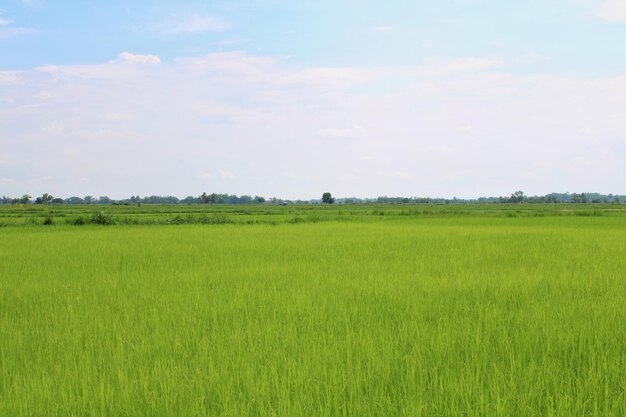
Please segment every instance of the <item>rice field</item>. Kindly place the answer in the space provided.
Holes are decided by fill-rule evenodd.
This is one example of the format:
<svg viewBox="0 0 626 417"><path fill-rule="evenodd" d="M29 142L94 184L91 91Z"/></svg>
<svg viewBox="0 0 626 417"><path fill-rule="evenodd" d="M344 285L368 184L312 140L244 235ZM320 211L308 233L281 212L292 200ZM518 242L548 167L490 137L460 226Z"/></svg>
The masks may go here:
<svg viewBox="0 0 626 417"><path fill-rule="evenodd" d="M0 233L0 416L616 416L626 416L626 217L625 206L514 206L418 207L365 205L340 207L107 207L111 225L75 224L72 219L94 215L85 207L1 208ZM204 218L225 220L218 222L198 221Z"/></svg>

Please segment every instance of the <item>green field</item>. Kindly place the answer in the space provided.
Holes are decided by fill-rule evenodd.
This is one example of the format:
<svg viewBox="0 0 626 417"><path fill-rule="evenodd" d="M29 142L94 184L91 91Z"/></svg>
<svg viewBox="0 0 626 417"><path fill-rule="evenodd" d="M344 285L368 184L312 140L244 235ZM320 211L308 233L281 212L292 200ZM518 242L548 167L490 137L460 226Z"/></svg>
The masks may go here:
<svg viewBox="0 0 626 417"><path fill-rule="evenodd" d="M58 206L0 207L0 232L0 416L568 416L626 416L626 205L383 206L179 206ZM89 224L95 213L104 210L111 226Z"/></svg>

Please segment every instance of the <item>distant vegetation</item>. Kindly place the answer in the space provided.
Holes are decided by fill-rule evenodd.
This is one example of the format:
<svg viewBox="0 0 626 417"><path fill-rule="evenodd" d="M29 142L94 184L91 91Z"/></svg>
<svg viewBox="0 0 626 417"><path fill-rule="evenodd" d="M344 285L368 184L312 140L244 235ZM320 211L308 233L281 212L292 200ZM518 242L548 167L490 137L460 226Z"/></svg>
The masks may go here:
<svg viewBox="0 0 626 417"><path fill-rule="evenodd" d="M20 197L11 197L3 196L0 200L0 204L85 204L89 205L96 204L105 205L114 204L118 205L155 204L265 204L270 205L336 203L337 204L387 203L398 204L498 204L521 203L535 204L554 203L571 203L575 204L598 203L626 203L626 195L621 195L593 193L552 193L541 196L527 196L523 191L516 191L509 196L491 197L482 197L474 199L421 197L394 197L382 196L375 198L359 198L355 197L343 198L333 198L330 192L325 192L320 199L300 200L281 199L276 197L268 198L257 196L210 193L204 192L197 197L189 196L181 199L174 196L132 196L126 199L114 200L105 195L97 198L92 196L63 198L55 197L47 193L35 198L27 194Z"/></svg>
<svg viewBox="0 0 626 417"><path fill-rule="evenodd" d="M364 203L360 204L315 204L287 205L267 204L245 205L211 204L153 204L131 205L119 204L111 205L89 204L71 205L21 204L0 206L0 226L56 226L69 225L73 226L94 225L218 225L229 224L238 225L322 223L335 221L348 222L391 222L413 219L465 217L463 218L502 217L512 218L519 217L626 217L626 205L621 204L415 204Z"/></svg>

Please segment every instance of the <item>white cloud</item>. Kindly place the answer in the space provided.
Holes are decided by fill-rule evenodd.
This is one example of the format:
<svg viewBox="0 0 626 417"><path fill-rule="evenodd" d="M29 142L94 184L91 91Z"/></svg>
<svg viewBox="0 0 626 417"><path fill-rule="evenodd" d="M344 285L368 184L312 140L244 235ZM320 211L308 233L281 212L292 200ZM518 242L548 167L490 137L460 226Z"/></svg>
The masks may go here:
<svg viewBox="0 0 626 417"><path fill-rule="evenodd" d="M221 171L220 174L221 178L228 180L234 180L237 178L232 172L228 171Z"/></svg>
<svg viewBox="0 0 626 417"><path fill-rule="evenodd" d="M50 175L45 175L43 176L30 178L28 181L30 184L39 185L48 184L54 181L54 177Z"/></svg>
<svg viewBox="0 0 626 417"><path fill-rule="evenodd" d="M606 91L606 92L619 91L626 94L626 75L621 76L606 78L593 81L593 85L596 87Z"/></svg>
<svg viewBox="0 0 626 417"><path fill-rule="evenodd" d="M470 134L474 132L474 130L472 126L468 125L461 125L463 126L459 126L457 129L458 132L464 134Z"/></svg>
<svg viewBox="0 0 626 417"><path fill-rule="evenodd" d="M393 171L386 175L390 178L394 180L400 180L405 181L412 180L414 177L410 174L406 172L400 171Z"/></svg>
<svg viewBox="0 0 626 417"><path fill-rule="evenodd" d="M280 66L281 61L272 57L265 57L253 56L237 51L213 53L201 57L178 59L176 63L187 69L193 70L199 76L210 74L219 74L223 82L235 81L238 85L242 82L274 84L283 88L288 85L310 86L323 89L330 89L350 87L370 80L373 74L363 70L341 67L293 68L287 71Z"/></svg>
<svg viewBox="0 0 626 417"><path fill-rule="evenodd" d="M283 77L280 77L281 82L289 84L297 84L306 83L306 84L323 88L340 88L349 87L366 82L371 79L371 75L366 71L359 70L351 68L331 67L321 67L319 68L310 68L292 72L287 74Z"/></svg>
<svg viewBox="0 0 626 417"><path fill-rule="evenodd" d="M618 21L622 21L626 20L626 0L605 0L598 12L599 17L605 20L614 22Z"/></svg>
<svg viewBox="0 0 626 417"><path fill-rule="evenodd" d="M123 52L118 55L117 62L127 63L148 64L160 64L161 62L160 58L155 55L147 55L135 54L127 52Z"/></svg>
<svg viewBox="0 0 626 417"><path fill-rule="evenodd" d="M24 27L14 26L13 21L8 19L0 18L0 40L18 36L37 33L37 30L28 27ZM2 12L0 9L0 13Z"/></svg>
<svg viewBox="0 0 626 417"><path fill-rule="evenodd" d="M0 85L11 85L19 83L20 79L21 79L20 72L16 71L0 71Z"/></svg>
<svg viewBox="0 0 626 417"><path fill-rule="evenodd" d="M0 178L0 184L7 185L7 186L12 185L16 185L17 183L17 181L15 179L11 178Z"/></svg>
<svg viewBox="0 0 626 417"><path fill-rule="evenodd" d="M239 82L243 81L248 82L263 82L268 81L271 77L276 75L277 70L276 65L276 60L270 57L263 57L251 56L244 53L243 52L229 52L213 53L205 56L192 58L185 58L175 61L181 66L195 72L197 77L203 74L218 73L229 79L235 79Z"/></svg>
<svg viewBox="0 0 626 417"><path fill-rule="evenodd" d="M471 57L447 61L432 64L432 68L439 68L440 73L451 74L455 74L472 72L483 71L495 67L501 63L499 60L479 57Z"/></svg>
<svg viewBox="0 0 626 417"><path fill-rule="evenodd" d="M16 162L15 158L8 154L4 153L0 153L0 166L11 166L15 164Z"/></svg>
<svg viewBox="0 0 626 417"><path fill-rule="evenodd" d="M444 153L450 153L454 151L454 148L453 148L449 146L432 146L434 147L430 147L429 150L432 151Z"/></svg>
<svg viewBox="0 0 626 417"><path fill-rule="evenodd" d="M107 64L83 65L66 65L62 66L52 65L45 65L35 68L36 72L48 74L52 77L57 78L61 76L66 77L75 77L87 79L96 79L114 81L119 81L134 79L138 82L145 77L144 71L150 71L152 67L158 67L161 62L160 58L155 55L145 55L123 52L118 55L117 59L109 61ZM45 96L49 96L53 93L44 89ZM37 92L38 95L43 93Z"/></svg>
<svg viewBox="0 0 626 417"><path fill-rule="evenodd" d="M364 129L362 127L354 126L356 127L328 128L322 129L317 132L317 135L321 137L334 138L346 138L356 135L354 134L362 133Z"/></svg>

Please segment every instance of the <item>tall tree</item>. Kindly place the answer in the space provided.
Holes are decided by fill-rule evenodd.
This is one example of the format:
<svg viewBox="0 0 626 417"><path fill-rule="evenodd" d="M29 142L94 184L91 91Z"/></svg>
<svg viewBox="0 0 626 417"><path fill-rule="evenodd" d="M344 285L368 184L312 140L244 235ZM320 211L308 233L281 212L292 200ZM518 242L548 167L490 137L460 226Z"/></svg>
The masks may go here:
<svg viewBox="0 0 626 417"><path fill-rule="evenodd" d="M322 202L326 204L333 204L335 201L330 192L324 192L322 196Z"/></svg>
<svg viewBox="0 0 626 417"><path fill-rule="evenodd" d="M511 195L510 200L510 202L515 203L521 203L524 201L525 197L525 195L523 191L516 191Z"/></svg>

